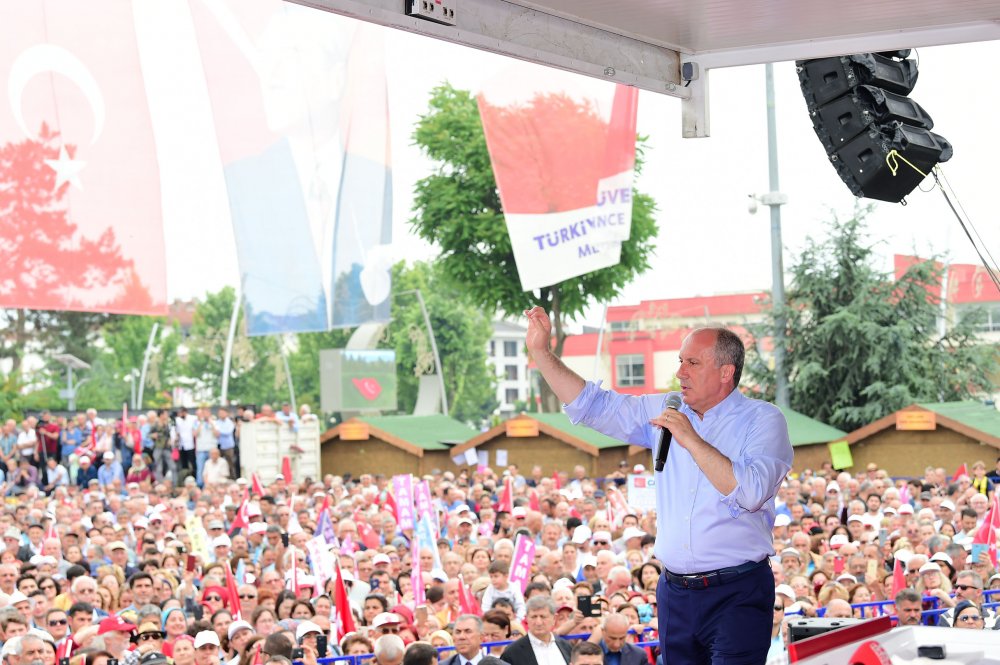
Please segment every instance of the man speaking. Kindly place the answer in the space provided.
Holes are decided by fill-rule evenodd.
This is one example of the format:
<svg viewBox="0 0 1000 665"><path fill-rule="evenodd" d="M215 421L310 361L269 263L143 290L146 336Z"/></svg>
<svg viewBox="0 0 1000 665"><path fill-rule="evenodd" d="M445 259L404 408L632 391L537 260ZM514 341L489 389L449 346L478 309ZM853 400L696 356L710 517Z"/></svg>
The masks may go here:
<svg viewBox="0 0 1000 665"><path fill-rule="evenodd" d="M628 443L656 450L662 435L670 450L663 471L656 474L657 508L657 537L653 552L666 568L657 588L660 643L665 665L714 662L764 664L770 643L775 583L767 558L773 554L774 495L791 466L793 455L783 414L773 405L744 397L738 389L745 351L740 337L723 328L701 328L690 333L682 344L678 371L682 403L668 402L668 395L629 396L602 389L573 372L551 352L551 322L543 309L536 307L526 312L529 322L526 344L539 370L565 408L571 420Z"/></svg>

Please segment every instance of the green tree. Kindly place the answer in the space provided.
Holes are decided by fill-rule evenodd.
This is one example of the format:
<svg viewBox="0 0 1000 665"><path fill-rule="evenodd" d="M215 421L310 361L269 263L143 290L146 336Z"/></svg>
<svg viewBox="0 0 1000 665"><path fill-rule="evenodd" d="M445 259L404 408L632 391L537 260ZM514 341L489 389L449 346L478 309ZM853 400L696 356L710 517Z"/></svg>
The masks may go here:
<svg viewBox="0 0 1000 665"><path fill-rule="evenodd" d="M411 413L416 402L420 376L435 373L434 359L426 326L415 294L407 293L418 288L425 302L443 367L444 382L449 404L449 415L459 420L479 424L497 407L495 371L487 360L487 345L492 333L491 320L472 300L468 293L458 288L443 273L440 263L417 263L408 268L402 262L393 267L394 296L391 323L388 328L386 347L396 350L398 397L400 411Z"/></svg>
<svg viewBox="0 0 1000 665"><path fill-rule="evenodd" d="M624 286L649 267L656 230L654 215L657 206L651 197L633 190L633 209L630 239L622 244L620 264L540 289L536 294L521 290L476 102L470 93L445 84L433 90L428 113L420 118L414 132L414 140L438 165L435 174L416 182L413 227L418 236L436 244L441 250L439 262L444 275L468 295L473 305L488 312L497 311L508 317L519 317L525 309L538 305L551 313L555 335L555 353L561 356L566 336L564 324L579 315L593 302L606 302L616 297ZM542 383L542 399L545 410L557 410L559 405L547 385ZM643 140L640 136L637 144L636 171L641 173Z"/></svg>
<svg viewBox="0 0 1000 665"><path fill-rule="evenodd" d="M849 432L917 401L948 401L975 398L996 389L990 378L996 371L995 349L976 341L974 317L964 317L950 325L944 335L938 333L939 299L932 294L941 281L941 269L932 260L913 265L899 280L878 270L863 220L872 208L860 209L848 221L832 220L826 240L811 240L793 266L784 314L787 320L786 346L791 408ZM747 373L759 396L773 400L774 373L759 343L771 334L774 317L751 329L757 342L747 357Z"/></svg>
<svg viewBox="0 0 1000 665"><path fill-rule="evenodd" d="M132 388L126 377L133 376L132 381L139 381L146 350L154 325L158 325L146 374L142 408L150 406L166 406L169 402L169 391L178 375L179 367L177 352L181 337L179 329L168 326L163 318L143 316L118 316L111 319L101 330L102 343L99 347L99 354L93 360L88 382L81 389L81 396L89 400L79 403L100 408L118 408L123 401L130 401Z"/></svg>
<svg viewBox="0 0 1000 665"><path fill-rule="evenodd" d="M221 291L209 294L197 305L187 344L189 351L185 369L186 376L195 382L196 393L216 402L221 395L222 373L230 319L235 298L235 289L226 286ZM261 336L249 337L245 334L241 307L234 343L228 389L229 401L257 404L287 400L287 385L280 348L281 338L274 336Z"/></svg>

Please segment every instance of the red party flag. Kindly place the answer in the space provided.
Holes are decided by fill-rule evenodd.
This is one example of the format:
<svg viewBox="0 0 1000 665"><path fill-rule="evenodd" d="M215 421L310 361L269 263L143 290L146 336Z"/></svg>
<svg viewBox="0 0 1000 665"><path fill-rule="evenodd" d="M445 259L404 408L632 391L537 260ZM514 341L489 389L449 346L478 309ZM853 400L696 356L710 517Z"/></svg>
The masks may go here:
<svg viewBox="0 0 1000 665"><path fill-rule="evenodd" d="M366 549L376 549L379 547L380 543L379 537L370 524L365 521L360 520L356 520L356 523L359 537Z"/></svg>
<svg viewBox="0 0 1000 665"><path fill-rule="evenodd" d="M261 497L265 495L264 489L257 473L252 473L251 476L252 490L254 494Z"/></svg>
<svg viewBox="0 0 1000 665"><path fill-rule="evenodd" d="M356 631L353 615L351 611L349 600L339 564L336 567L336 581L334 591L334 604L337 609L336 616L337 614L337 642L339 643L342 638L349 633Z"/></svg>
<svg viewBox="0 0 1000 665"><path fill-rule="evenodd" d="M281 472L286 483L292 483L292 468L291 464L290 457L286 456L282 458L281 468L282 470Z"/></svg>
<svg viewBox="0 0 1000 665"><path fill-rule="evenodd" d="M532 490L530 494L530 501L529 506L531 510L536 511L540 511L540 504L536 490Z"/></svg>
<svg viewBox="0 0 1000 665"><path fill-rule="evenodd" d="M242 620L242 613L241 604L238 591L238 587L231 568L230 562L225 560L226 587L230 600L230 609L235 620Z"/></svg>
<svg viewBox="0 0 1000 665"><path fill-rule="evenodd" d="M960 476L964 475L968 477L968 471L966 463L962 463L958 468L952 478L952 482L956 482Z"/></svg>
<svg viewBox="0 0 1000 665"><path fill-rule="evenodd" d="M70 658L75 645L72 635L67 635L59 646L56 651L56 656L57 662L64 658Z"/></svg>
<svg viewBox="0 0 1000 665"><path fill-rule="evenodd" d="M262 649L264 642L263 638L256 643L256 646L252 665L262 665Z"/></svg>
<svg viewBox="0 0 1000 665"><path fill-rule="evenodd" d="M384 507L391 509L394 518L398 521L398 507L394 498L393 494L390 492L386 492L385 497Z"/></svg>
<svg viewBox="0 0 1000 665"><path fill-rule="evenodd" d="M974 536L972 541L973 545L980 544L984 544L988 546L988 552L994 567L998 566L997 531L1000 526L1000 495L994 495L994 499L993 504L986 514L983 523Z"/></svg>
<svg viewBox="0 0 1000 665"><path fill-rule="evenodd" d="M497 507L497 511L502 511L511 513L513 509L513 495L511 479L508 475L504 480L504 486Z"/></svg>
<svg viewBox="0 0 1000 665"><path fill-rule="evenodd" d="M905 576L904 564L899 559L895 559L894 563L893 572L892 592L893 598L901 591L907 588Z"/></svg>
<svg viewBox="0 0 1000 665"><path fill-rule="evenodd" d="M248 506L249 508L249 494L247 490L244 490L244 495L240 505L232 522L229 534L231 535L238 529L247 529L249 525Z"/></svg>
<svg viewBox="0 0 1000 665"><path fill-rule="evenodd" d="M561 490L561 482L558 471L554 471L552 477L554 482L554 486L556 490Z"/></svg>
<svg viewBox="0 0 1000 665"><path fill-rule="evenodd" d="M459 588L458 586L460 609L462 614L472 614L478 616L482 616L482 610L480 605L474 594L466 586L462 580L459 580Z"/></svg>

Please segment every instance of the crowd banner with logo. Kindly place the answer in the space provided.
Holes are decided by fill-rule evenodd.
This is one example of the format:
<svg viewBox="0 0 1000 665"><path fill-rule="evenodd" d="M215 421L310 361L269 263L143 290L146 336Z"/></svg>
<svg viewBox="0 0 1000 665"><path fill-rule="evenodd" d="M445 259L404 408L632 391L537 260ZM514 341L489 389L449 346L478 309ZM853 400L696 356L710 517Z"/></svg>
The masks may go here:
<svg viewBox="0 0 1000 665"><path fill-rule="evenodd" d="M0 73L6 93L0 106L0 246L4 257L0 265L0 303L1 307L159 315L166 314L166 275L159 172L152 124L141 70L132 3L104 0L82 3L71 0L52 0L45 2L4 2L0 8Z"/></svg>
<svg viewBox="0 0 1000 665"><path fill-rule="evenodd" d="M317 331L390 319L391 170L383 29L318 10L275 0L220 0L190 4L205 73L227 186L249 335Z"/></svg>
<svg viewBox="0 0 1000 665"><path fill-rule="evenodd" d="M393 476L392 480L393 484L393 494L396 504L398 513L397 518L399 528L405 532L414 529L414 500L412 476L407 474Z"/></svg>
<svg viewBox="0 0 1000 665"><path fill-rule="evenodd" d="M536 545L533 540L522 535L519 535L516 540L514 553L509 573L508 580L511 585L518 585L523 594L531 576L531 568L534 561Z"/></svg>
<svg viewBox="0 0 1000 665"><path fill-rule="evenodd" d="M638 89L519 62L482 88L477 101L522 288L529 291L619 263L622 242L630 236Z"/></svg>

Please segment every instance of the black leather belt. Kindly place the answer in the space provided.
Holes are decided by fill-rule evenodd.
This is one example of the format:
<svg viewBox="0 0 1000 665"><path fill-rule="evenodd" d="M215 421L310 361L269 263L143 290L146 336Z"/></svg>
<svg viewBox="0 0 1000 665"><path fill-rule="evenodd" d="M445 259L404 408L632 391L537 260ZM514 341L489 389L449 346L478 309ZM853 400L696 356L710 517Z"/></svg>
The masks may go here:
<svg viewBox="0 0 1000 665"><path fill-rule="evenodd" d="M725 584L732 581L746 573L768 564L770 559L766 558L759 562L750 562L740 565L702 573L679 575L664 569L664 574L670 583L685 589L701 589Z"/></svg>

